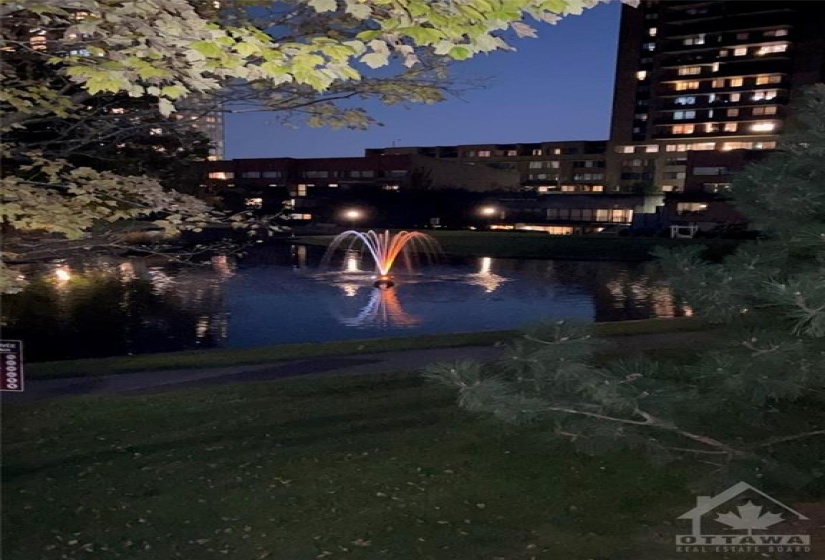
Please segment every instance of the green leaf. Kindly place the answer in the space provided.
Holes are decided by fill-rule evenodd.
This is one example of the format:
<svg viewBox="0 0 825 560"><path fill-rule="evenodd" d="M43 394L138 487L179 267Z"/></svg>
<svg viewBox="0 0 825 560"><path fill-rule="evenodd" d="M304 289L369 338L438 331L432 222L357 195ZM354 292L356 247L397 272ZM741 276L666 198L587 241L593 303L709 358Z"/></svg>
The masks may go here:
<svg viewBox="0 0 825 560"><path fill-rule="evenodd" d="M449 53L450 57L456 60L465 60L470 58L473 56L473 52L469 49L465 47L460 46L456 46L451 49Z"/></svg>
<svg viewBox="0 0 825 560"><path fill-rule="evenodd" d="M371 52L361 57L360 61L372 68L377 68L382 67L387 65L389 61L389 57L387 53Z"/></svg>
<svg viewBox="0 0 825 560"><path fill-rule="evenodd" d="M221 46L216 43L208 41L196 41L190 45L192 49L209 58L220 58L224 52Z"/></svg>
<svg viewBox="0 0 825 560"><path fill-rule="evenodd" d="M234 49L241 55L245 57L248 57L260 54L261 50L260 46L247 42L242 42L234 45Z"/></svg>

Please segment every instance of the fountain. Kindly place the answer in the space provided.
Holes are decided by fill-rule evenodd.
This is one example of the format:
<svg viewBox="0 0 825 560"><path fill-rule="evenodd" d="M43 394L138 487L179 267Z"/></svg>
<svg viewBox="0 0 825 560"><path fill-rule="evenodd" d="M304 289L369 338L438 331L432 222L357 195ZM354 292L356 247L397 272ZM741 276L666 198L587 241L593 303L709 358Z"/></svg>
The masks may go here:
<svg viewBox="0 0 825 560"><path fill-rule="evenodd" d="M335 237L329 247L327 255L330 255L340 247L346 240L350 240L350 249L358 242L362 243L374 260L376 272L374 286L380 289L387 289L395 285L390 272L399 257L403 257L410 264L410 250L418 252L433 255L441 251L437 242L433 237L423 233L402 231L391 235L387 229L382 234L371 230L364 233L353 230L348 230Z"/></svg>

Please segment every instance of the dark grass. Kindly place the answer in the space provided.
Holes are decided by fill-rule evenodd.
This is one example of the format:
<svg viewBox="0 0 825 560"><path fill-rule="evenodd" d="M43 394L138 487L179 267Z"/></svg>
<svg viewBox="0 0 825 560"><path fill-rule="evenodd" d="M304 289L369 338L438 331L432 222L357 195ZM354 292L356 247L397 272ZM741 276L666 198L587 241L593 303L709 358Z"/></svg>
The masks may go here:
<svg viewBox="0 0 825 560"><path fill-rule="evenodd" d="M502 428L457 410L452 392L410 376L376 375L288 381L129 398L76 398L5 408L4 560L214 558L299 560L320 558L463 559L663 560L672 557L673 519L694 503L693 494L685 488L685 471L652 467L638 455L622 452L594 458L573 453L566 445L545 441L538 432Z"/></svg>
<svg viewBox="0 0 825 560"><path fill-rule="evenodd" d="M490 345L508 340L515 336L515 331L488 331L472 333L442 334L392 338L339 341L335 342L292 344L242 349L221 349L102 358L33 363L26 366L26 375L32 378L57 378L81 376L93 376L155 370L205 368L274 362L287 360L376 353L429 348L440 348ZM699 321L687 318L673 319L656 319L595 324L595 332L601 336L624 336L668 332L687 332L705 329L705 325Z"/></svg>
<svg viewBox="0 0 825 560"><path fill-rule="evenodd" d="M683 239L606 236L553 236L542 233L521 232L451 231L431 230L426 232L438 240L445 253L452 256L481 256L501 258L526 258L549 259L630 261L642 261L654 258L652 252L656 247L671 248L702 246L706 248L705 256L714 260L731 253L740 244L741 240L723 239ZM333 236L308 236L298 238L295 242L315 245L328 245Z"/></svg>

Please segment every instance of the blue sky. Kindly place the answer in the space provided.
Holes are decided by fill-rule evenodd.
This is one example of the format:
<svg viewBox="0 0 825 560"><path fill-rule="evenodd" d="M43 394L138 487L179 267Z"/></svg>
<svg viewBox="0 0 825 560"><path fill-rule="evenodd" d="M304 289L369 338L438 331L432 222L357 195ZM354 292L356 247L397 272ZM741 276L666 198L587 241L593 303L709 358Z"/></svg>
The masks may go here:
<svg viewBox="0 0 825 560"><path fill-rule="evenodd" d="M228 116L226 126L226 158L265 157L315 157L360 156L367 147L441 145L480 143L506 143L563 140L606 139L608 134L619 22L620 4L614 2L586 11L583 15L566 18L555 26L541 25L538 39L524 39L516 42L517 51L495 53L457 64L458 75L473 79L486 79L486 88L465 93L461 99L451 99L435 105L385 106L378 104L369 104L370 113L384 125L361 131L282 127L264 112Z"/></svg>

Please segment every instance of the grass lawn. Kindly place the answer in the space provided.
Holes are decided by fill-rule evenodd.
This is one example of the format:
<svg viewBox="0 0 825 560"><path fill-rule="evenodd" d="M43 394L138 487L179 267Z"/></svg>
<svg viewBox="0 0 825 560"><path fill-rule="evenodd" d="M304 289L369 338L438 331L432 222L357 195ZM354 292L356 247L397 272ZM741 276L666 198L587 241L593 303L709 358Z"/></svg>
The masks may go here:
<svg viewBox="0 0 825 560"><path fill-rule="evenodd" d="M683 471L652 467L637 455L623 453L593 458L572 453L565 445L547 443L537 434L507 429L474 418L456 408L452 392L412 376L386 375L378 376L324 377L126 398L73 398L4 408L4 560L101 559L265 559L289 560L334 559L442 559L665 560L673 557L674 518L693 505L695 494L686 489Z"/></svg>
<svg viewBox="0 0 825 560"><path fill-rule="evenodd" d="M426 232L438 240L446 254L456 256L483 256L505 258L526 258L641 261L651 259L651 250L657 247L673 248L700 245L707 247L707 256L712 259L730 254L742 241L727 239L682 239L606 236L552 236L545 233L429 230ZM298 238L296 242L316 245L328 245L332 236L308 236Z"/></svg>

